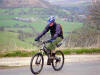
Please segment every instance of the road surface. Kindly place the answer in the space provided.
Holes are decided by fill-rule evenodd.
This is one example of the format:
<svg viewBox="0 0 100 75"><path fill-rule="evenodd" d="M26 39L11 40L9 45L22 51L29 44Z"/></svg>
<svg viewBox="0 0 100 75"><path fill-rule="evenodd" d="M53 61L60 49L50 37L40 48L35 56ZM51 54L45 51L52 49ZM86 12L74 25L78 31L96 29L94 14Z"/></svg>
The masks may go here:
<svg viewBox="0 0 100 75"><path fill-rule="evenodd" d="M44 65L43 69L39 75L100 75L100 61L95 61L91 62L84 62L78 63L80 62L72 63L68 63L66 62L62 70L60 71L54 71L51 66ZM8 69L1 69L0 71L0 75L33 75L30 70L29 66L25 67L18 68Z"/></svg>

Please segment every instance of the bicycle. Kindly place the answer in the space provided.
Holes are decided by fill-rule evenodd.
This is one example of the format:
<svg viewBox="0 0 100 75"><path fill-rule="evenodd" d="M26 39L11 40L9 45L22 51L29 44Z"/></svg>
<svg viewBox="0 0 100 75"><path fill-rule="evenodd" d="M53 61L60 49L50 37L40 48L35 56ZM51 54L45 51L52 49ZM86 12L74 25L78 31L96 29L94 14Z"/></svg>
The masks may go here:
<svg viewBox="0 0 100 75"><path fill-rule="evenodd" d="M42 43L42 47L39 51L39 52L32 56L30 64L30 68L32 73L35 74L39 74L40 73L42 69L44 64L44 60L43 55L45 54L48 58L48 60L50 64L49 65L53 64L52 65L53 69L56 71L58 71L62 69L64 64L64 56L63 52L59 50L55 51L55 55L53 57L55 58L51 59L50 58L52 55L51 50L48 50L46 47L46 43L48 42L44 42L40 41Z"/></svg>

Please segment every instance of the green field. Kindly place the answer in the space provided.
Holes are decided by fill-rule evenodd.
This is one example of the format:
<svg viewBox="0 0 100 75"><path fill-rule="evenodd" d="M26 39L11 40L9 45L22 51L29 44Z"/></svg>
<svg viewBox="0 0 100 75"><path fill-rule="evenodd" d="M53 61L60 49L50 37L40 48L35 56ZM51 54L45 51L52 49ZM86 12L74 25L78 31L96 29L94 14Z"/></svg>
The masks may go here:
<svg viewBox="0 0 100 75"><path fill-rule="evenodd" d="M32 46L33 45L27 42L29 41L24 42L26 41L22 41L18 39L18 33L6 32L1 32L0 30L0 50L15 50L19 48L23 48L27 49L32 48L36 48ZM27 39L26 38L26 40L27 40ZM33 41L32 40L32 42L33 42Z"/></svg>
<svg viewBox="0 0 100 75"><path fill-rule="evenodd" d="M20 26L27 25L25 26L30 26L30 25L34 27L36 31L41 32L47 24L47 22L43 20L39 19L35 21L30 23L30 22L17 21L13 20L12 21L9 17L9 20L4 20L6 19L0 20L0 26L4 26L4 27L8 26L12 27L7 29L16 30L20 29L18 28L14 28L13 26L17 24ZM66 22L62 21L59 19L58 18L56 22L62 25L64 30L64 32L70 32L78 28L82 27L82 23L76 22ZM30 31L27 30L27 28L25 28L26 30L24 31L31 32L31 31L29 28Z"/></svg>

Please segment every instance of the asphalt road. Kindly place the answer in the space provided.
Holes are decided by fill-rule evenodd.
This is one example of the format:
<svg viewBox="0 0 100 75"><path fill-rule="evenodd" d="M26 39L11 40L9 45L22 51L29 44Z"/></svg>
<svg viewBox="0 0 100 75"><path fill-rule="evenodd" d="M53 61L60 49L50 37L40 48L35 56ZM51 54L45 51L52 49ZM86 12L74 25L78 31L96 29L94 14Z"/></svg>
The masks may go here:
<svg viewBox="0 0 100 75"><path fill-rule="evenodd" d="M39 75L100 75L100 61L96 61L92 62L88 62L78 63L80 62L74 63L65 63L65 64L62 70L60 71L54 71L51 66L44 65L43 69ZM16 68L10 69L1 69L0 71L0 75L33 75L30 70L29 66L27 67Z"/></svg>

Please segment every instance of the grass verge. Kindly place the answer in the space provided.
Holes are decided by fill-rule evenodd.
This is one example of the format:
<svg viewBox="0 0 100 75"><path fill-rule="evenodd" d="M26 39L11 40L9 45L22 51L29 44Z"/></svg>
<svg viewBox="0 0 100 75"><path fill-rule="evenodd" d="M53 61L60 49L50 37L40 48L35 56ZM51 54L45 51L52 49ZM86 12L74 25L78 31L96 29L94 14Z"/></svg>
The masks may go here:
<svg viewBox="0 0 100 75"><path fill-rule="evenodd" d="M91 54L96 53L100 53L100 49L96 49L95 48L91 49L67 49L61 50L65 53L63 54Z"/></svg>
<svg viewBox="0 0 100 75"><path fill-rule="evenodd" d="M22 51L18 50L16 51L10 51L4 52L0 52L0 57L26 57L31 56L37 52L38 51L33 51L27 52L29 51Z"/></svg>
<svg viewBox="0 0 100 75"><path fill-rule="evenodd" d="M26 51L22 51L16 50L18 51L10 51L4 52L0 52L0 57L28 57L33 55L38 52L36 51L29 51L31 52ZM63 51L64 54L91 54L100 53L100 49L64 49L60 51Z"/></svg>

